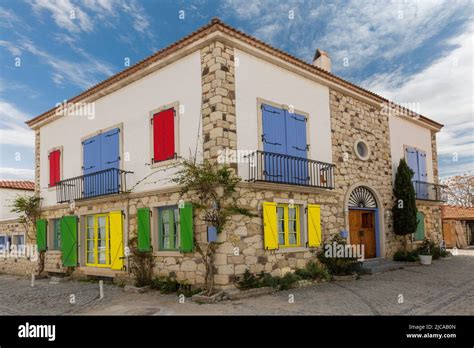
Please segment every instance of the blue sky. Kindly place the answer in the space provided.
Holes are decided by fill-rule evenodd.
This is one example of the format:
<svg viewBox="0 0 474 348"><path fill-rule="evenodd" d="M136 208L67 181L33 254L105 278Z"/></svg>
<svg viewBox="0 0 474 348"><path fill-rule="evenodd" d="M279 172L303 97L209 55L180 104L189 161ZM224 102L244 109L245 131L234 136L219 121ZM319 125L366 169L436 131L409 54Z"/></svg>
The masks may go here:
<svg viewBox="0 0 474 348"><path fill-rule="evenodd" d="M126 58L133 64L206 24L216 15L229 24L300 58L310 62L317 47L330 53L334 73L399 103L409 106L446 126L438 137L441 176L445 177L474 170L473 23L473 3L469 1L383 1L348 1L256 0L250 1L228 0L217 1L119 0L1 0L0 5L0 178L33 179L34 158L33 153L34 137L23 122L37 115L123 69Z"/></svg>

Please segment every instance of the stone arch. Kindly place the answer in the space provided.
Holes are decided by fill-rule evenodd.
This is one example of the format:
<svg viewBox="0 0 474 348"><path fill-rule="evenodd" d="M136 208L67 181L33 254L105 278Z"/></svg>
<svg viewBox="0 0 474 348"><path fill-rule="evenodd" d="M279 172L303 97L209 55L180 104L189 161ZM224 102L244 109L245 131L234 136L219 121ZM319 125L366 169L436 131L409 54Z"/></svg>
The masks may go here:
<svg viewBox="0 0 474 348"><path fill-rule="evenodd" d="M377 225L376 230L379 246L379 252L377 257L384 257L386 251L385 244L385 223L384 219L385 213L384 206L381 197L376 188L366 182L358 182L350 185L345 194L344 201L344 222L345 230L349 232L349 210L351 206L350 200L352 203L356 198L360 198L361 202L365 199L364 203L371 205L370 208L377 208ZM354 195L354 191L359 193ZM352 206L355 208L358 206Z"/></svg>

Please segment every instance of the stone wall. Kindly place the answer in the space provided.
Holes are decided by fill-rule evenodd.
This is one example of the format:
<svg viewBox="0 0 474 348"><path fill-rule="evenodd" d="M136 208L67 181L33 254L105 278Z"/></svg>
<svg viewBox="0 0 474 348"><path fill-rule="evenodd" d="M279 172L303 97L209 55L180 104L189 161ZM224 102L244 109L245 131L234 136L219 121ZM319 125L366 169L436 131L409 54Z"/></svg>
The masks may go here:
<svg viewBox="0 0 474 348"><path fill-rule="evenodd" d="M384 221L382 225L384 245L383 257L390 257L400 247L400 238L393 233L391 210L393 205L392 182L392 164L390 147L388 115L378 108L331 89L330 96L330 103L333 161L335 165L335 182L338 195L338 203L336 215L339 222L345 216L343 212L346 204L344 200L349 189L358 183L371 189L379 199L381 204L379 208L380 221ZM355 153L354 144L357 139L365 140L369 145L371 153L370 157L365 161L358 158ZM346 215L345 227L348 224Z"/></svg>
<svg viewBox="0 0 474 348"><path fill-rule="evenodd" d="M443 238L442 234L442 230L441 209L439 205L427 203L422 203L418 201L417 206L418 211L424 214L425 218L425 237L428 238L438 244L440 243Z"/></svg>
<svg viewBox="0 0 474 348"><path fill-rule="evenodd" d="M0 254L0 273L5 273L23 276L33 274L31 273L38 274L39 269L39 265L37 257L37 254L30 257L27 255L21 255L13 253L4 252L3 254ZM25 229L24 225L15 220L0 222L0 235L13 236L14 235L21 234L25 235L25 243L33 247L35 246L35 240L32 241Z"/></svg>
<svg viewBox="0 0 474 348"><path fill-rule="evenodd" d="M204 151L204 158L211 161L216 161L219 155L219 151L225 148L233 150L237 150L236 124L235 103L235 84L234 53L233 48L221 42L217 41L201 49L202 94L202 108L201 112L203 125Z"/></svg>

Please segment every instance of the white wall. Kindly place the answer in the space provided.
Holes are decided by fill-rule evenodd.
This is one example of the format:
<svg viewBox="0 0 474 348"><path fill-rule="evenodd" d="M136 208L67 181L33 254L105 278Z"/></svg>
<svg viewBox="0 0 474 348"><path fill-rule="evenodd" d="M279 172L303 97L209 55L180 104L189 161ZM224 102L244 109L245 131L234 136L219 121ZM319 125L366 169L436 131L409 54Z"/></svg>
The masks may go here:
<svg viewBox="0 0 474 348"><path fill-rule="evenodd" d="M428 178L427 177L428 182L433 182L433 167L431 141L431 133L429 129L423 127L401 117L391 115L389 118L390 138L393 174L395 174L400 160L401 158L405 158L404 146L414 147L422 150L426 152L426 162Z"/></svg>
<svg viewBox="0 0 474 348"><path fill-rule="evenodd" d="M18 214L10 212L14 199L18 196L32 196L34 193L34 191L30 190L10 189L0 188L0 221L10 220L18 218Z"/></svg>
<svg viewBox="0 0 474 348"><path fill-rule="evenodd" d="M167 170L153 169L149 166L152 155L151 150L149 112L164 105L178 101L184 108L184 113L179 115L179 156L189 157L190 149L194 155L197 137L201 132L199 120L201 112L201 85L200 52L197 51L141 79L95 101L95 118L91 119L85 116L66 116L42 127L40 131L41 149L40 171L41 175L40 186L43 207L56 204L56 188L48 188L49 173L48 150L55 147L63 146L62 171L62 179L69 178L82 175L82 150L81 139L99 130L123 123L122 142L122 169L135 172L127 175L127 188L131 188L135 183L151 173L157 172L135 188L133 192L147 191L172 185L167 180L176 169ZM202 144L199 152L202 156ZM129 161L124 160L129 155Z"/></svg>
<svg viewBox="0 0 474 348"><path fill-rule="evenodd" d="M236 106L237 146L239 150L254 150L259 149L259 141L261 134L258 134L257 103L257 97L279 104L292 105L295 109L309 114L309 129L307 142L311 145L308 155L309 159L332 163L332 152L329 101L329 89L324 86L236 49L234 53L240 64L235 68L236 92ZM239 175L244 179L248 178L248 164L239 164Z"/></svg>

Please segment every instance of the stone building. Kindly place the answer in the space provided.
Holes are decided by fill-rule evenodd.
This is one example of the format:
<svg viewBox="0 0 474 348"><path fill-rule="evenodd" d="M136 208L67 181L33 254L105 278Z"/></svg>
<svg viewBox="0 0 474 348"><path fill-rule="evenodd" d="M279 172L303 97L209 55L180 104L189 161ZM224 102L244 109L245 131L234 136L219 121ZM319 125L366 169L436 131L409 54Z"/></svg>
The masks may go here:
<svg viewBox="0 0 474 348"><path fill-rule="evenodd" d="M128 274L128 262L124 251L135 237L154 253L156 275L173 275L192 284L204 283L205 265L193 245L193 239L207 241L207 225L193 211L193 195L180 196L179 187L168 180L179 170L179 159L192 157L199 161L208 160L215 164L228 160L242 181L238 186L238 202L255 213L255 217L234 216L224 231L216 237L220 244L215 258L217 286L226 287L247 270L278 275L304 265L330 236L346 230L350 244L364 244L367 257L390 258L402 243L392 232L391 209L393 205L392 185L398 161L405 157L416 174L414 180L420 217L424 222L423 234L437 241L441 234L436 145L436 134L443 125L390 102L386 99L332 74L329 54L317 50L313 64L309 64L214 19L209 24L129 68L27 122L36 133L36 193L42 197L42 218L38 231L40 249L46 250L45 271L116 277ZM61 243L53 243L56 234L61 235Z"/></svg>
<svg viewBox="0 0 474 348"><path fill-rule="evenodd" d="M19 220L19 214L12 212L12 204L16 197L21 196L32 196L34 193L34 182L30 181L8 180L0 180L0 273L8 273L20 275L30 274L37 272L37 263L35 258L31 259L25 249L28 231L26 225Z"/></svg>

